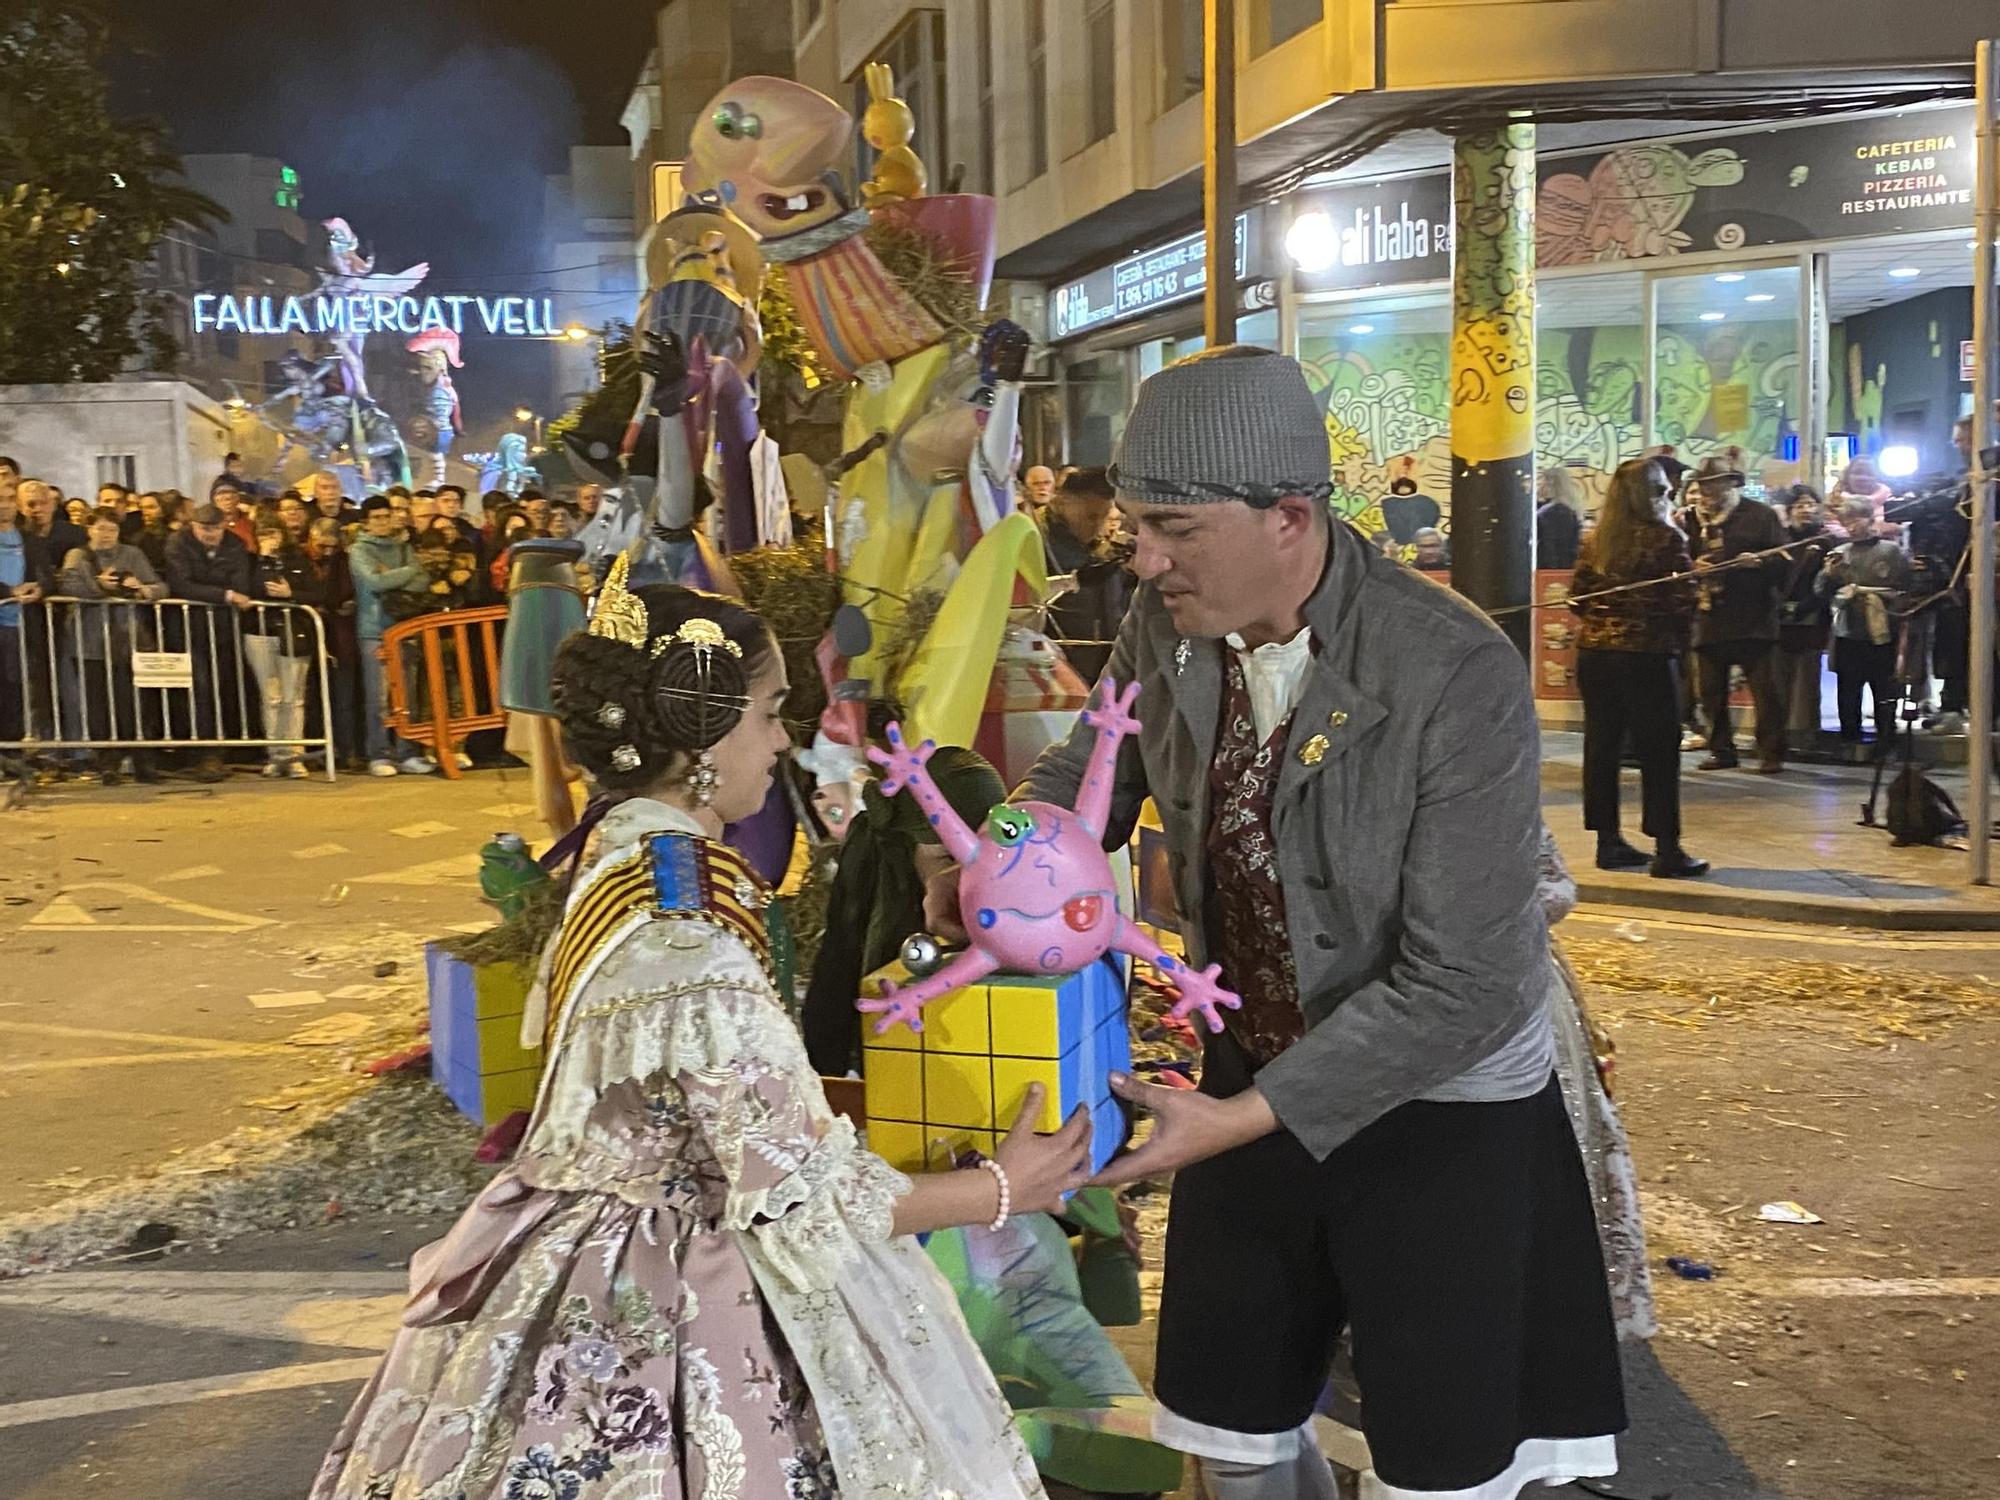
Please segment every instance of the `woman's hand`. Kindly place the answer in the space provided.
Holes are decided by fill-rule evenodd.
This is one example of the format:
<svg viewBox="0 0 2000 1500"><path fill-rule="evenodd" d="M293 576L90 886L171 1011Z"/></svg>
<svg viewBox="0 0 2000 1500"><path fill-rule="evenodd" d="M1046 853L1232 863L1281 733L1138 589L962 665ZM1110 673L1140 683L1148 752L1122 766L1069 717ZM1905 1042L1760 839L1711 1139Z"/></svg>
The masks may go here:
<svg viewBox="0 0 2000 1500"><path fill-rule="evenodd" d="M1033 1123L1041 1112L1045 1091L1041 1084L1032 1084L1028 1089L1022 1110L993 1157L1008 1177L1011 1213L1060 1213L1065 1196L1084 1186L1091 1176L1092 1127L1088 1107L1079 1107L1060 1130L1051 1135L1036 1134Z"/></svg>
<svg viewBox="0 0 2000 1500"><path fill-rule="evenodd" d="M1167 1174L1263 1137L1280 1127L1267 1101L1253 1088L1224 1101L1195 1091L1140 1083L1123 1074L1112 1074L1113 1093L1154 1118L1152 1133L1143 1144L1117 1158L1091 1180L1092 1185L1110 1187Z"/></svg>

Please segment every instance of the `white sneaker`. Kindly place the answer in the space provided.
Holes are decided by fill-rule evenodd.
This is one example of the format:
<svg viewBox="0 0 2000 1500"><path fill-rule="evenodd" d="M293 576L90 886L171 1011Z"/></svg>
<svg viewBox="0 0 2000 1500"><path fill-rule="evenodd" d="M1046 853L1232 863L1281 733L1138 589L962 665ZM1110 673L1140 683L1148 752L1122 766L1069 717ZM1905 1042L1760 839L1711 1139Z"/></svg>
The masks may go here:
<svg viewBox="0 0 2000 1500"><path fill-rule="evenodd" d="M472 769L474 764L472 758L465 752L461 750L454 753L454 758L457 769L464 771Z"/></svg>
<svg viewBox="0 0 2000 1500"><path fill-rule="evenodd" d="M435 761L421 755L413 755L399 762L395 769L403 774L416 775L436 774L439 769Z"/></svg>
<svg viewBox="0 0 2000 1500"><path fill-rule="evenodd" d="M285 775L291 779L306 779L310 774L307 765L301 760L292 760L285 765Z"/></svg>
<svg viewBox="0 0 2000 1500"><path fill-rule="evenodd" d="M266 763L259 774L268 779L275 779L283 776L285 772L283 763L274 761Z"/></svg>
<svg viewBox="0 0 2000 1500"><path fill-rule="evenodd" d="M1684 730L1680 746L1681 752L1687 752L1704 749L1708 746L1706 734L1692 730Z"/></svg>
<svg viewBox="0 0 2000 1500"><path fill-rule="evenodd" d="M369 764L369 774L376 777L391 777L398 774L398 767L396 763L385 758L372 760Z"/></svg>

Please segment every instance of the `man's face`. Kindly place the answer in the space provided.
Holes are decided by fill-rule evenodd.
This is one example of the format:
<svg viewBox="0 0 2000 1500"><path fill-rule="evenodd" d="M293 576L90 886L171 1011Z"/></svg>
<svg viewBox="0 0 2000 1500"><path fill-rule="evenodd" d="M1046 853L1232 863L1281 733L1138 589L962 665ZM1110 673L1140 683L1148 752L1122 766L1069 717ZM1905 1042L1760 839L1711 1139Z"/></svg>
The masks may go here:
<svg viewBox="0 0 2000 1500"><path fill-rule="evenodd" d="M537 529L546 529L550 511L550 503L545 497L526 501L524 508L526 513L533 522Z"/></svg>
<svg viewBox="0 0 2000 1500"><path fill-rule="evenodd" d="M234 489L225 486L215 491L211 501L224 511L225 516L233 518L239 510L241 497Z"/></svg>
<svg viewBox="0 0 2000 1500"><path fill-rule="evenodd" d="M97 551L108 551L117 544L120 530L119 524L115 521L94 519L89 526L87 532L90 546Z"/></svg>
<svg viewBox="0 0 2000 1500"><path fill-rule="evenodd" d="M1697 511L1704 520L1712 521L1727 517L1734 509L1740 497L1740 491L1734 481L1726 479L1713 479L1696 482L1695 499Z"/></svg>
<svg viewBox="0 0 2000 1500"><path fill-rule="evenodd" d="M1809 496L1799 496L1792 501L1790 509L1790 522L1795 527L1804 527L1812 524L1819 519L1820 505Z"/></svg>
<svg viewBox="0 0 2000 1500"><path fill-rule="evenodd" d="M219 546L226 531L226 523L205 524L191 523L191 529L199 542L204 548L213 549Z"/></svg>
<svg viewBox="0 0 2000 1500"><path fill-rule="evenodd" d="M377 537L388 537L394 533L399 523L396 513L392 507L372 510L367 514L364 524L367 535Z"/></svg>
<svg viewBox="0 0 2000 1500"><path fill-rule="evenodd" d="M1102 532L1111 512L1113 503L1110 497L1059 490L1051 503L1053 511L1072 535L1080 541L1092 541Z"/></svg>
<svg viewBox="0 0 2000 1500"><path fill-rule="evenodd" d="M1137 537L1132 569L1141 580L1153 583L1178 632L1196 637L1222 637L1254 623L1269 606L1270 565L1283 532L1286 513L1280 507L1258 510L1235 500L1179 505L1120 499L1117 503Z"/></svg>
<svg viewBox="0 0 2000 1500"><path fill-rule="evenodd" d="M1414 545L1414 561L1420 566L1441 564L1444 560L1445 547L1441 539L1433 538L1418 538Z"/></svg>
<svg viewBox="0 0 2000 1500"><path fill-rule="evenodd" d="M235 475L240 475L244 466L240 457L232 456L225 460L225 472Z"/></svg>
<svg viewBox="0 0 2000 1500"><path fill-rule="evenodd" d="M1052 470L1045 466L1037 465L1029 469L1024 476L1025 487L1031 500L1040 505L1049 504L1056 488L1056 478Z"/></svg>
<svg viewBox="0 0 2000 1500"><path fill-rule="evenodd" d="M37 529L46 529L53 516L55 500L54 492L49 486L40 484L22 485L19 490L20 505Z"/></svg>
<svg viewBox="0 0 2000 1500"><path fill-rule="evenodd" d="M602 487L594 484L587 484L578 489L577 504L583 516L587 518L595 515L601 503Z"/></svg>
<svg viewBox="0 0 2000 1500"><path fill-rule="evenodd" d="M96 506L123 510L128 503L126 495L117 486L101 486L97 493Z"/></svg>
<svg viewBox="0 0 2000 1500"><path fill-rule="evenodd" d="M1852 507L1843 506L1841 512L1842 523L1851 540L1858 541L1871 539L1875 534L1876 525L1872 506Z"/></svg>
<svg viewBox="0 0 2000 1500"><path fill-rule="evenodd" d="M409 505L409 516L413 525L421 529L437 516L437 500L433 497L414 496Z"/></svg>
<svg viewBox="0 0 2000 1500"><path fill-rule="evenodd" d="M323 515L337 515L342 506L344 498L337 477L323 472L314 476L312 487L313 502Z"/></svg>
<svg viewBox="0 0 2000 1500"><path fill-rule="evenodd" d="M437 513L441 516L455 520L463 514L464 497L454 490L440 491L436 499Z"/></svg>

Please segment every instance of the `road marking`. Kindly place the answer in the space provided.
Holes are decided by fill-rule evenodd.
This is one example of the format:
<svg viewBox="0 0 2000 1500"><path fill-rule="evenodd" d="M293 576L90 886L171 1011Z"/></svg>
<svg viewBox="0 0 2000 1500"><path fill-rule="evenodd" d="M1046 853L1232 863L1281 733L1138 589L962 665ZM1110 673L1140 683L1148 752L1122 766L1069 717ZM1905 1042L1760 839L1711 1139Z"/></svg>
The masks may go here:
<svg viewBox="0 0 2000 1500"><path fill-rule="evenodd" d="M254 993L247 997L250 1004L257 1009L284 1009L325 1004L328 998L323 992L311 991Z"/></svg>
<svg viewBox="0 0 2000 1500"><path fill-rule="evenodd" d="M337 843L326 843L292 850L292 857L301 860L311 860L343 854L350 852L346 847Z"/></svg>
<svg viewBox="0 0 2000 1500"><path fill-rule="evenodd" d="M387 830L393 835L408 839L421 839L455 831L455 826L437 821L424 821Z"/></svg>
<svg viewBox="0 0 2000 1500"><path fill-rule="evenodd" d="M268 1370L174 1381L0 1406L0 1429L205 1400L224 1399L318 1385L365 1380L375 1371L380 1356L372 1355L276 1367Z"/></svg>
<svg viewBox="0 0 2000 1500"><path fill-rule="evenodd" d="M1614 927L1631 925L1640 929L1734 937L1819 946L1831 945L1905 951L2000 951L2000 933L1972 938L1893 936L1886 932L1839 932L1822 929L1795 930L1803 924L1790 924L1791 930L1775 926L1739 924L1723 920L1699 920L1661 917L1654 908L1591 909L1578 907L1565 922Z"/></svg>
<svg viewBox="0 0 2000 1500"><path fill-rule="evenodd" d="M1762 1295L1823 1298L1980 1298L2000 1295L2000 1277L1922 1278L1807 1277L1768 1281L1750 1280L1742 1283L1745 1289Z"/></svg>
<svg viewBox="0 0 2000 1500"><path fill-rule="evenodd" d="M18 1075L208 1060L238 1059L277 1055L288 1050L283 1043L246 1043L183 1051L106 1055L0 1063L0 1075Z"/></svg>
<svg viewBox="0 0 2000 1500"><path fill-rule="evenodd" d="M273 919L223 910L168 896L133 883L104 881L68 885L24 926L38 931L170 932L248 931L273 924ZM140 905L142 910L89 910L76 898L85 893L107 893ZM146 920L166 913L180 920Z"/></svg>
<svg viewBox="0 0 2000 1500"><path fill-rule="evenodd" d="M159 882L180 882L217 877L223 875L224 871L218 866L204 864L183 868L158 877Z"/></svg>
<svg viewBox="0 0 2000 1500"><path fill-rule="evenodd" d="M476 853L463 853L418 865L356 878L355 883L406 886L428 886L461 880L468 874L477 870L479 863Z"/></svg>
<svg viewBox="0 0 2000 1500"><path fill-rule="evenodd" d="M101 1042L124 1043L153 1049L144 1052L5 1062L0 1062L0 1074L16 1075L130 1066L167 1062L228 1059L274 1055L287 1051L287 1043L259 1042L233 1043L217 1039L72 1027L49 1023L0 1021L0 1035L11 1033Z"/></svg>

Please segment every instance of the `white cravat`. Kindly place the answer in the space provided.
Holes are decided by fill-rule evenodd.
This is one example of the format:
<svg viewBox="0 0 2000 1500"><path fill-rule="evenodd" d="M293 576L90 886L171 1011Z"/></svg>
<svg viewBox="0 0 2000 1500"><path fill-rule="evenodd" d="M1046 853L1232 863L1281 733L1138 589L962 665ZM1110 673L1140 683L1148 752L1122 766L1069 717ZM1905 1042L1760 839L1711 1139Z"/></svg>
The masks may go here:
<svg viewBox="0 0 2000 1500"><path fill-rule="evenodd" d="M1304 627L1288 641L1270 643L1250 650L1241 636L1233 633L1225 638L1242 665L1252 707L1253 718L1260 742L1265 741L1292 714L1311 656L1311 627Z"/></svg>

